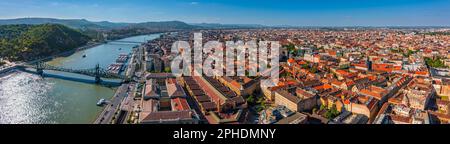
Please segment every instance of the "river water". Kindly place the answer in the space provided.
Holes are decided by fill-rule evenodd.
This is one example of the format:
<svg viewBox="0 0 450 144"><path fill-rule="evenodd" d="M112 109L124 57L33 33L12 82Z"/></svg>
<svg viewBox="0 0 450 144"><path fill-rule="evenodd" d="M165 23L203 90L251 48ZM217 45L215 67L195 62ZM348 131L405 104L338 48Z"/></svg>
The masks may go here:
<svg viewBox="0 0 450 144"><path fill-rule="evenodd" d="M92 84L64 80L52 78L42 78L39 76L23 72L16 72L0 78L0 124L56 124L60 123L67 124L75 124L92 123L95 119L97 115L101 112L102 108L96 106L97 101L102 98L109 99L114 95L115 89ZM85 50L77 52L69 56L57 58L46 63L56 66L61 66L69 68L82 69L87 69L94 68L96 64L100 64L101 68L106 68L109 64L114 63L116 58L123 53L130 53L133 47L138 44L115 42L111 42L106 44L101 45ZM143 42L157 38L160 34L153 34L126 38L119 41L128 41ZM82 55L86 55L85 59Z"/></svg>

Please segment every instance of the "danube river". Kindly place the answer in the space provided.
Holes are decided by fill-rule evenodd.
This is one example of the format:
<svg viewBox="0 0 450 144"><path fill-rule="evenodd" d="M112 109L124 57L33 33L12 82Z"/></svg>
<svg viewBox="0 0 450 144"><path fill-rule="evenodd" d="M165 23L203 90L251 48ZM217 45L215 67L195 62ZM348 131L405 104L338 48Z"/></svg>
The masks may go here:
<svg viewBox="0 0 450 144"><path fill-rule="evenodd" d="M95 120L97 115L101 112L102 108L95 105L100 98L110 99L115 93L115 88L110 88L97 85L77 82L51 78L42 78L39 76L23 72L16 72L0 78L0 124L56 124L60 123L67 124L76 124L91 123ZM82 69L94 68L96 64L100 64L101 67L106 68L109 64L114 63L119 54L126 53L130 53L133 47L138 44L115 42L111 42L106 44L100 45L92 48L77 52L69 56L54 59L47 63L56 66L61 66L69 68ZM160 34L152 34L127 38L120 41L128 41L143 42L157 38ZM86 55L85 59L82 55Z"/></svg>

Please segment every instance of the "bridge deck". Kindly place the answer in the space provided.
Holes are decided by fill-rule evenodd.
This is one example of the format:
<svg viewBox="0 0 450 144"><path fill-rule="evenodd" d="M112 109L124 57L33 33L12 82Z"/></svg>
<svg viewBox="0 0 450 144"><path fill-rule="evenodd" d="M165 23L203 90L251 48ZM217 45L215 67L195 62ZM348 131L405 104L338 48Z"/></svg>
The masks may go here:
<svg viewBox="0 0 450 144"><path fill-rule="evenodd" d="M98 78L102 78L121 79L125 79L125 76L117 74L111 73L107 70L99 67L99 65L96 66L96 68L88 69L73 69L61 67L54 66L50 65L40 62L41 63L37 63L34 65L24 65L24 67L27 67L36 69L37 71L48 70L58 71L72 73L90 76Z"/></svg>
<svg viewBox="0 0 450 144"><path fill-rule="evenodd" d="M119 43L127 43L136 44L140 44L144 42L129 41L126 41L116 40L114 41L108 41L106 42Z"/></svg>

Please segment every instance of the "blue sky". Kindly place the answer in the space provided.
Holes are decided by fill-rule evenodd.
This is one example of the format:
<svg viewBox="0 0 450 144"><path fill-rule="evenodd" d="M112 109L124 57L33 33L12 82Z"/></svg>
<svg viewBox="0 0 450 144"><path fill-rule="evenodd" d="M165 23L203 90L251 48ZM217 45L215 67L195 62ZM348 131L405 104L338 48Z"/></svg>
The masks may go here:
<svg viewBox="0 0 450 144"><path fill-rule="evenodd" d="M309 26L450 26L450 0L259 0L182 0L0 0L0 19L4 19L24 17L42 17L78 19L82 18L94 21L133 22L156 21L178 20L190 23L200 23L249 24L280 25Z"/></svg>

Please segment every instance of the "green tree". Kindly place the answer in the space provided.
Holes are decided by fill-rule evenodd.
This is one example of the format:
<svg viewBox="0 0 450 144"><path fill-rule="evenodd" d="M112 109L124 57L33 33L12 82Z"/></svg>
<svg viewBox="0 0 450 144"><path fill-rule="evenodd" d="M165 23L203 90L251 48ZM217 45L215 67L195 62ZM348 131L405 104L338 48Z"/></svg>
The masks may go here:
<svg viewBox="0 0 450 144"><path fill-rule="evenodd" d="M255 99L253 95L251 95L247 97L246 101L249 103L254 104L255 103Z"/></svg>
<svg viewBox="0 0 450 144"><path fill-rule="evenodd" d="M409 50L407 52L402 55L406 57L412 56L411 55L416 53L416 51L410 50Z"/></svg>
<svg viewBox="0 0 450 144"><path fill-rule="evenodd" d="M265 101L264 97L259 97L256 103L258 104L261 109L266 109L268 107L266 103L266 99Z"/></svg>
<svg viewBox="0 0 450 144"><path fill-rule="evenodd" d="M325 117L328 119L332 119L336 117L340 114L335 105L333 105L332 108L325 113Z"/></svg>
<svg viewBox="0 0 450 144"><path fill-rule="evenodd" d="M83 34L78 31L59 24L44 24L40 25L6 25L0 26L0 56L10 60L28 60L39 57L48 56L72 50L81 46L85 45L90 39L89 37Z"/></svg>
<svg viewBox="0 0 450 144"><path fill-rule="evenodd" d="M312 67L310 70L311 73L317 73L318 71L319 70L315 67Z"/></svg>
<svg viewBox="0 0 450 144"><path fill-rule="evenodd" d="M293 53L295 49L295 45L291 43L287 45L282 46L285 47L287 49L289 53Z"/></svg>
<svg viewBox="0 0 450 144"><path fill-rule="evenodd" d="M301 67L303 69L308 69L309 68L308 64L302 64Z"/></svg>
<svg viewBox="0 0 450 144"><path fill-rule="evenodd" d="M312 112L313 114L317 113L318 109L317 111L317 108L313 108Z"/></svg>
<svg viewBox="0 0 450 144"><path fill-rule="evenodd" d="M326 108L326 106L325 105L321 105L319 110L325 110Z"/></svg>
<svg viewBox="0 0 450 144"><path fill-rule="evenodd" d="M171 73L172 72L170 67L165 67L164 72L167 73Z"/></svg>
<svg viewBox="0 0 450 144"><path fill-rule="evenodd" d="M437 58L433 59L429 58L425 58L425 61L428 66L436 68L446 68L446 66L442 59L443 58Z"/></svg>

